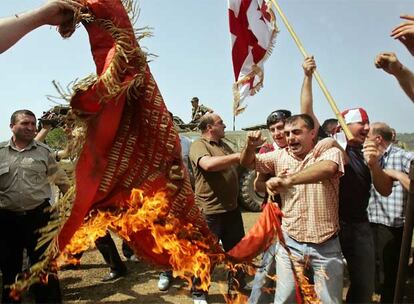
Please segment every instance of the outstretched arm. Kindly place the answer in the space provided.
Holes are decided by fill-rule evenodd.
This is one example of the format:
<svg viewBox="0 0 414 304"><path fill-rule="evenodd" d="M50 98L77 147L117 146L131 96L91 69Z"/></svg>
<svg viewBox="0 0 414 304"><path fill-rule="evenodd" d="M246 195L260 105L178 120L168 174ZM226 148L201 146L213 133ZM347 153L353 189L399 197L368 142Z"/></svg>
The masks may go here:
<svg viewBox="0 0 414 304"><path fill-rule="evenodd" d="M6 51L24 36L31 31L43 25L49 24L50 25L59 25L64 26L72 23L73 19L74 11L82 6L77 1L67 0L54 0L49 1L39 8L14 16L0 19L0 54Z"/></svg>
<svg viewBox="0 0 414 304"><path fill-rule="evenodd" d="M313 101L312 86L312 82L313 74L316 69L316 63L313 56L307 56L302 66L304 71L304 78L301 91L301 98L300 103L301 109L301 113L310 115L314 121L315 125L315 130L318 130L320 125L318 120L313 110Z"/></svg>
<svg viewBox="0 0 414 304"><path fill-rule="evenodd" d="M412 71L411 71L400 62L397 57L394 53L390 52L391 53L381 53L376 57L375 62L375 66L382 69L389 74L394 76L398 81L401 87L410 99L414 102L414 75Z"/></svg>

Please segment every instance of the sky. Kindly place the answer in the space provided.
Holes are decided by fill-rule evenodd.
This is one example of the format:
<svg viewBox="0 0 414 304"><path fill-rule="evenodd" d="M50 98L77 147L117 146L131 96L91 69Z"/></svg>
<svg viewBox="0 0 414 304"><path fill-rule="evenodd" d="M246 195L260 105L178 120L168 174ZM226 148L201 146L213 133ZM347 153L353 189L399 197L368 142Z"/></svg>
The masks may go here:
<svg viewBox="0 0 414 304"><path fill-rule="evenodd" d="M355 107L365 107L372 121L385 121L401 133L414 132L414 105L403 92L394 78L374 66L374 58L380 52L392 50L409 69L414 70L414 59L400 42L390 37L391 30L401 22L400 14L414 14L412 0L278 0L279 4L301 41L307 53L315 56L319 73L340 110ZM201 103L213 109L223 118L228 130L233 129L232 114L232 86L234 79L231 57L231 40L228 23L227 1L223 0L142 0L137 2L140 8L140 15L135 27L150 27L154 36L141 41L141 46L158 57L151 58L150 67L169 110L189 123L191 116L191 97L198 96ZM11 135L9 124L10 115L16 110L26 108L31 110L38 116L54 105L46 96L58 95L51 82L56 79L64 88L71 82L94 72L94 66L90 52L87 34L81 25L69 39L62 39L54 27L44 26L30 33L0 57L1 80L0 85L0 140L7 140ZM302 56L278 15L277 22L280 31L272 54L265 64L265 77L263 89L248 100L248 109L236 118L235 129L263 123L270 112L277 109L288 109L295 113L299 112L300 89L303 81ZM42 0L1 0L0 5L0 17L6 17L32 9L42 4ZM314 80L314 110L320 121L335 116L315 80Z"/></svg>

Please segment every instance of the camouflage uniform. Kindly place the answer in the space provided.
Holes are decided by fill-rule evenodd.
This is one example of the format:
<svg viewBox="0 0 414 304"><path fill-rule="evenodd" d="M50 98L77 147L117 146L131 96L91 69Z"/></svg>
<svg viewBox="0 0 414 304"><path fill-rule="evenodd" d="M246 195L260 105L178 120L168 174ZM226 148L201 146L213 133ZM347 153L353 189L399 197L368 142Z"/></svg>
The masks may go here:
<svg viewBox="0 0 414 304"><path fill-rule="evenodd" d="M213 112L214 111L204 105L200 105L196 108L193 108L192 111L192 123L198 122L202 116L209 112Z"/></svg>

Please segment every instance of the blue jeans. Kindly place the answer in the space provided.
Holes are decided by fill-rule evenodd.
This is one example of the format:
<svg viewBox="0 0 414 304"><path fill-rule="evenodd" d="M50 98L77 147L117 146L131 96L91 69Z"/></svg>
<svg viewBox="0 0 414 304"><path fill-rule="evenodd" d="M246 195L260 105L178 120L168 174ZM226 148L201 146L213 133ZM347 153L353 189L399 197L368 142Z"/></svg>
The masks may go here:
<svg viewBox="0 0 414 304"><path fill-rule="evenodd" d="M250 296L248 300L248 304L270 303L273 302L274 294L263 290L265 288L274 288L275 285L273 280L268 277L276 274L276 262L275 256L278 249L279 243L275 242L264 252L261 265L256 271L252 286L252 290Z"/></svg>
<svg viewBox="0 0 414 304"><path fill-rule="evenodd" d="M284 237L288 248L290 249L294 263L301 268L309 267L313 274L314 283L316 294L322 303L342 303L343 273L343 265L341 249L338 237L334 237L321 244L305 243L298 242L291 238L284 232ZM290 260L287 251L283 246L279 246L276 258L276 271L278 278L276 284L275 303L295 303L295 283Z"/></svg>
<svg viewBox="0 0 414 304"><path fill-rule="evenodd" d="M340 240L343 254L347 262L347 266L350 278L350 286L346 298L346 303L370 303L371 301L374 290L375 274L375 250L373 236L369 222L353 223L349 223L341 222Z"/></svg>

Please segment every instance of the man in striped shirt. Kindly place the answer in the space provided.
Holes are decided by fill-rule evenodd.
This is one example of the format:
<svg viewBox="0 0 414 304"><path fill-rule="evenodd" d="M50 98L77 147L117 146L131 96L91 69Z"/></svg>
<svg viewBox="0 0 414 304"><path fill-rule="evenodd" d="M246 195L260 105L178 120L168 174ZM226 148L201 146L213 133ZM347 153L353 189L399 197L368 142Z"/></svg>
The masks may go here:
<svg viewBox="0 0 414 304"><path fill-rule="evenodd" d="M392 130L387 124L380 122L370 124L370 130L368 134L368 139L375 142L382 155L380 162L386 173L394 179L392 193L387 197L383 196L372 187L368 208L368 217L373 231L376 263L376 286L381 296L381 303L390 303L393 301L398 267L399 259L405 216L405 207L408 199L409 177L410 162L414 159L414 153L405 151L392 143L393 134Z"/></svg>
<svg viewBox="0 0 414 304"><path fill-rule="evenodd" d="M341 249L337 235L339 229L338 210L339 177L344 173L343 154L338 148L333 147L315 157L313 150L315 143L316 132L313 119L305 113L288 118L285 123L285 133L289 147L264 154L255 154L256 147L260 146L264 141L259 131L249 133L247 144L241 155L241 164L250 168L254 168L259 172L272 174L276 176L268 180L266 184L269 193L281 193L281 208L284 214L282 227L287 247L291 252L294 264L300 269L309 266L313 269L316 292L320 300L324 303L342 303L343 267ZM278 277L275 299L275 303L289 303L295 301L295 283L289 257L285 248L280 247L277 253L277 263L276 270Z"/></svg>

